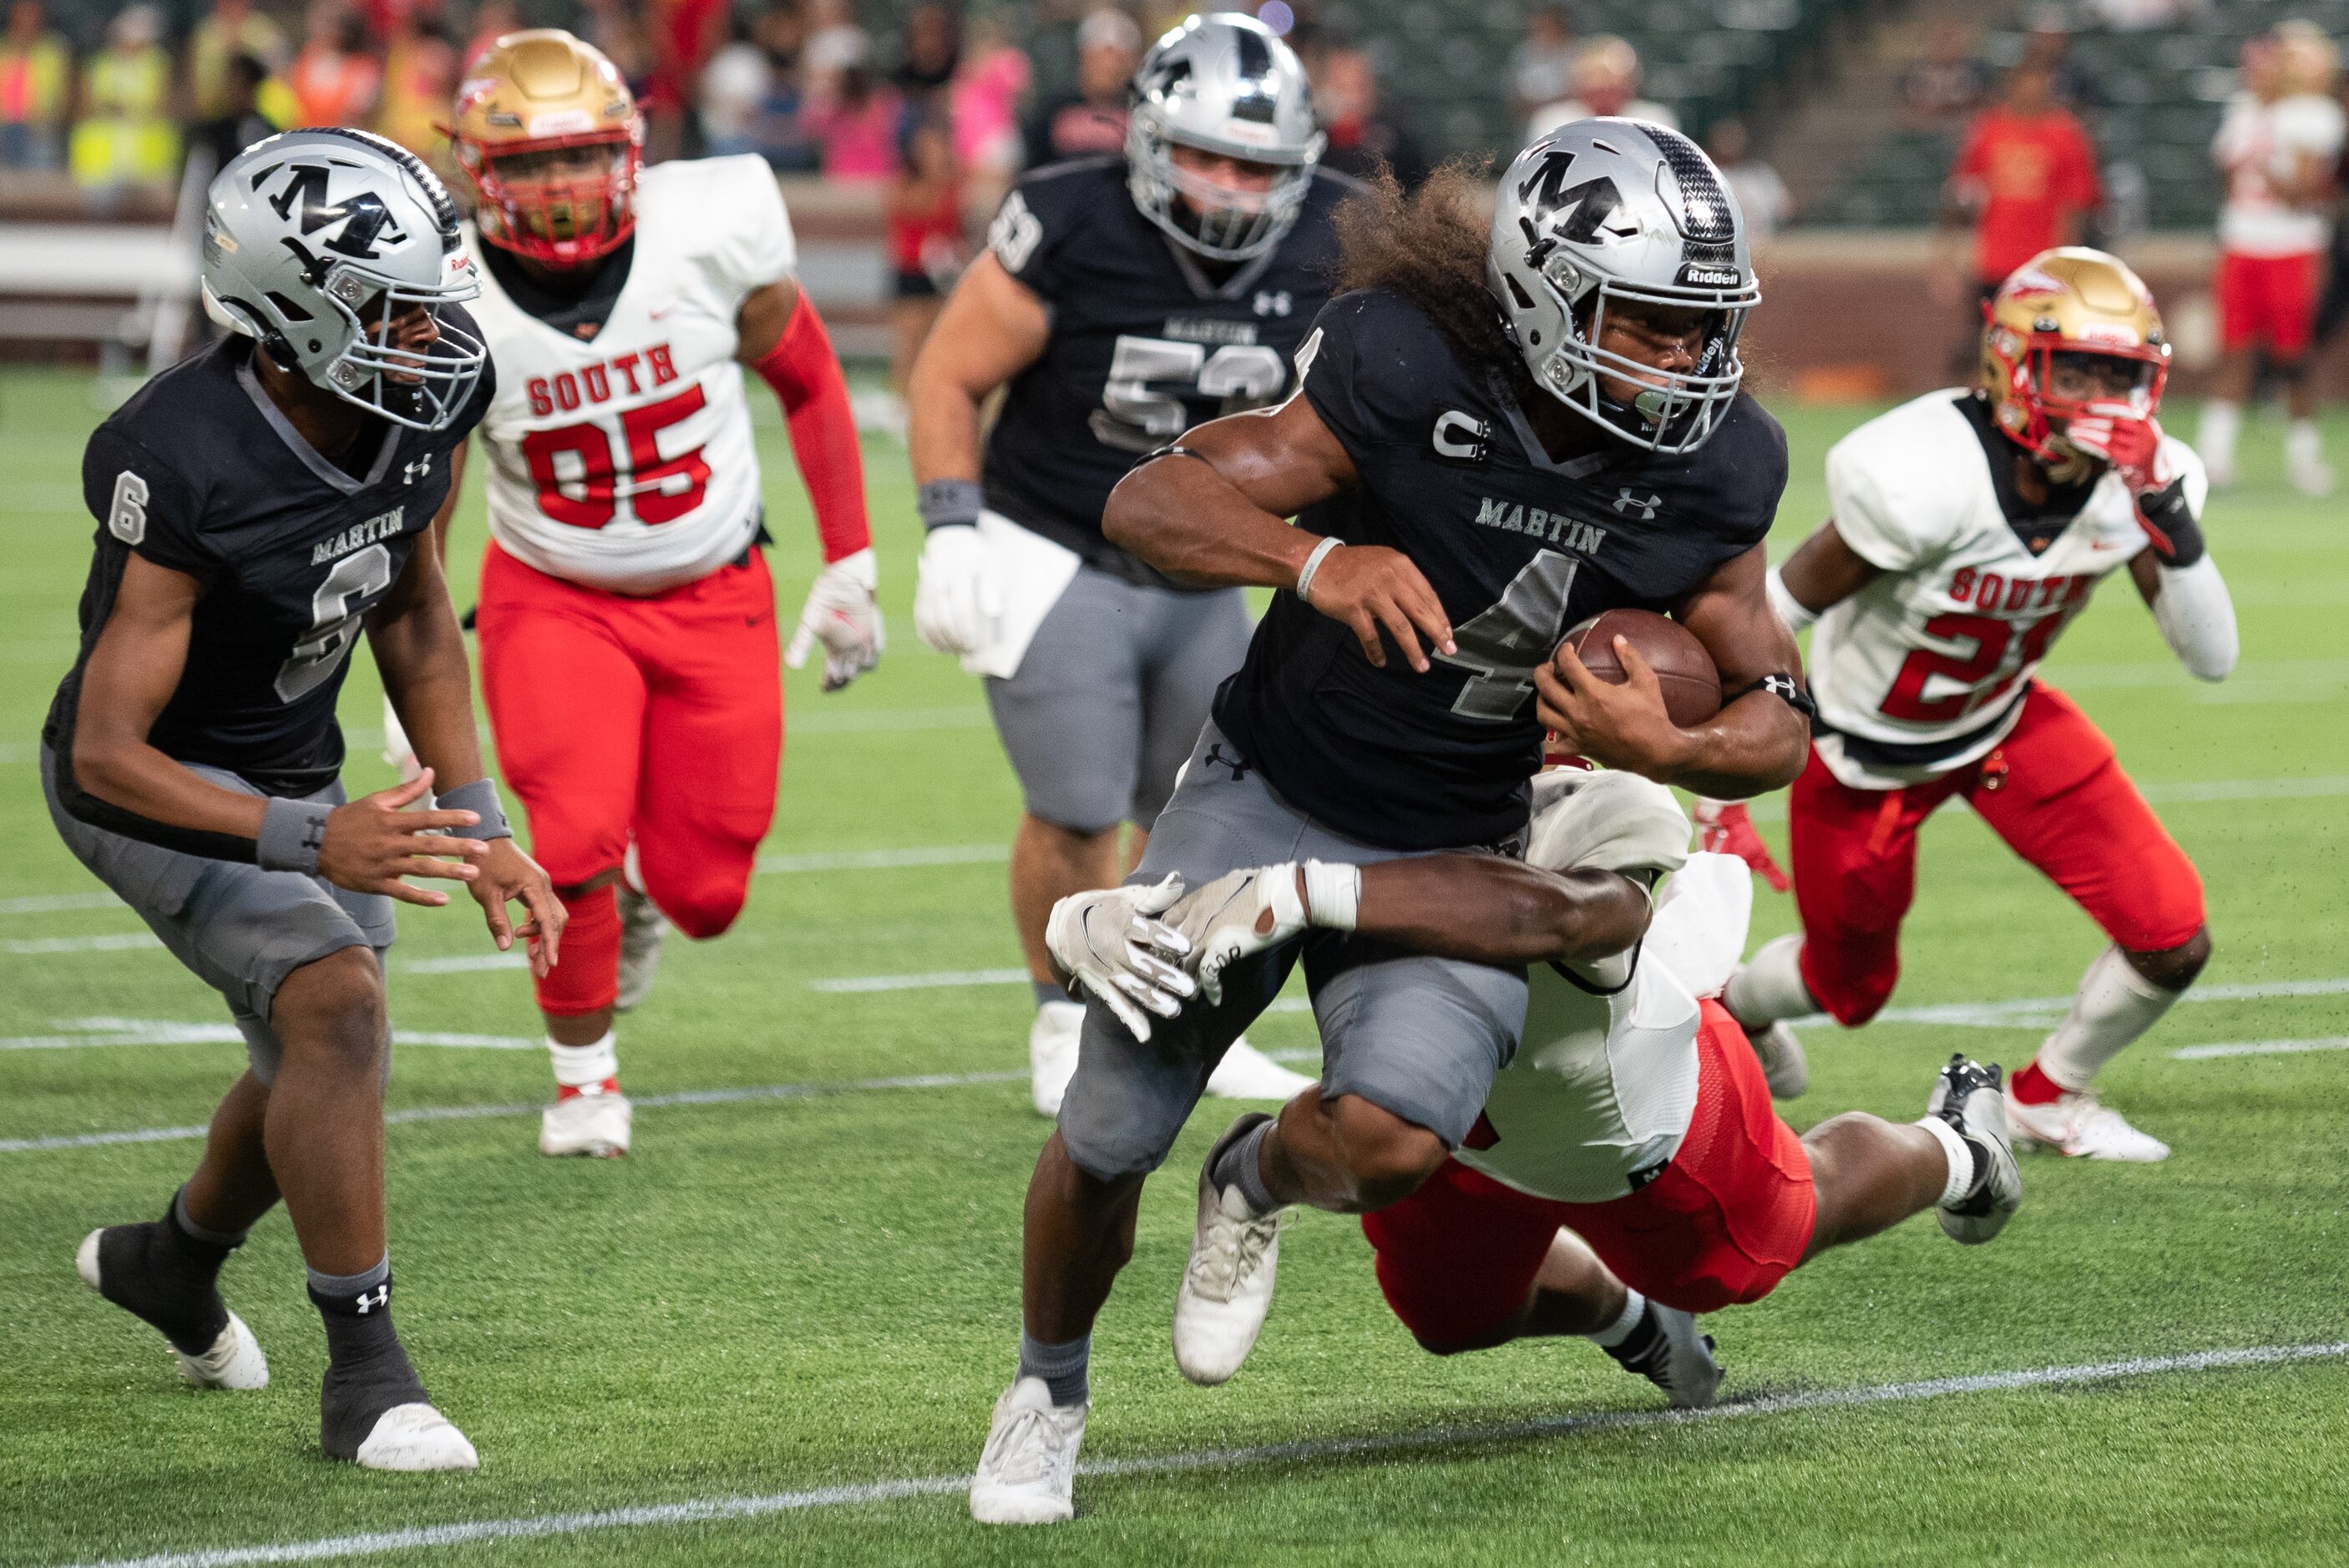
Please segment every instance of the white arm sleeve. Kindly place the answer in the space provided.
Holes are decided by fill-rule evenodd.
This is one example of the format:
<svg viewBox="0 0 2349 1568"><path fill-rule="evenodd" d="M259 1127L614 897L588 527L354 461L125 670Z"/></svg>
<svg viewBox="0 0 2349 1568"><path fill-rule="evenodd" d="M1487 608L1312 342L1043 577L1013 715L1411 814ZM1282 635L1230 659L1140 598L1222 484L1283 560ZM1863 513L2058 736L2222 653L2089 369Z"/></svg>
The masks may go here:
<svg viewBox="0 0 2349 1568"><path fill-rule="evenodd" d="M2238 632L2230 597L2214 560L2208 555L2184 570L2162 566L2157 568L2159 587L2151 607L2159 631L2188 670L2199 679L2215 682L2225 678L2235 666L2239 654Z"/></svg>
<svg viewBox="0 0 2349 1568"><path fill-rule="evenodd" d="M1768 599L1774 610L1791 631L1799 632L1815 623L1821 614L1800 603L1784 584L1782 566L1773 566L1766 575L1766 591Z"/></svg>

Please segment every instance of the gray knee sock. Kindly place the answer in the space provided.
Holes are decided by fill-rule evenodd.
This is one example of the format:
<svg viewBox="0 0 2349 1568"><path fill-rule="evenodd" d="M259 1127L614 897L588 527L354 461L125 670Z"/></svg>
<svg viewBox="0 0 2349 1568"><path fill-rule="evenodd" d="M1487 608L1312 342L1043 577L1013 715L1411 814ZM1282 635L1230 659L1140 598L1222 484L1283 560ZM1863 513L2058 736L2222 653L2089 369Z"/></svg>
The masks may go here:
<svg viewBox="0 0 2349 1568"><path fill-rule="evenodd" d="M1053 982L1030 980L1035 1003L1040 1009L1048 1004L1065 1003L1072 1000L1070 995L1061 985Z"/></svg>
<svg viewBox="0 0 2349 1568"><path fill-rule="evenodd" d="M1253 1212L1259 1217L1271 1213L1282 1206L1270 1192L1261 1172L1261 1147L1278 1122L1268 1117L1226 1146L1217 1159L1210 1179L1219 1190L1237 1186Z"/></svg>
<svg viewBox="0 0 2349 1568"><path fill-rule="evenodd" d="M1081 1405L1089 1400L1090 1335L1066 1344L1051 1345L1038 1341L1023 1330L1020 1336L1018 1378L1039 1377L1044 1381L1055 1406Z"/></svg>

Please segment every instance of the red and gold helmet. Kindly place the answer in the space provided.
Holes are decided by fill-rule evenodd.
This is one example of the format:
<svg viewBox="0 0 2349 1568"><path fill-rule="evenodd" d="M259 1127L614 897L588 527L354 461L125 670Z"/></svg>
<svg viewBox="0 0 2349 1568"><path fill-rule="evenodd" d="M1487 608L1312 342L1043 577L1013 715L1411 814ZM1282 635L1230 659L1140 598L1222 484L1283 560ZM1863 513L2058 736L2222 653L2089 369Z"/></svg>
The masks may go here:
<svg viewBox="0 0 2349 1568"><path fill-rule="evenodd" d="M2057 447L2069 418L2088 410L2092 403L2061 398L2052 389L2058 356L2094 355L2127 361L2135 366L2126 400L2137 418L2151 418L2158 411L2166 382L2171 350L2150 291L2129 266L2108 253L2082 247L2062 247L2042 253L2010 274L1984 307L1982 379L2000 429L2034 456L2062 459L2072 454Z"/></svg>
<svg viewBox="0 0 2349 1568"><path fill-rule="evenodd" d="M448 130L458 167L474 195L476 225L484 241L554 268L578 268L611 253L634 232L633 195L640 168L643 124L631 93L613 63L594 46L561 29L534 29L504 35L477 62L459 88Z"/></svg>

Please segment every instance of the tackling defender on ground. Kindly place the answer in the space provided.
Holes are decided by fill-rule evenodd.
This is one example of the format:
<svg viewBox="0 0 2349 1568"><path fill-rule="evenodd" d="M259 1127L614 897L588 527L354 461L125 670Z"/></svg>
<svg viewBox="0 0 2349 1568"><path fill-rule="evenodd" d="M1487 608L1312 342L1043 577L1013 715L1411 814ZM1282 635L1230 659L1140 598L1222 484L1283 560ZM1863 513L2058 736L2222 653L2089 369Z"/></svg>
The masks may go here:
<svg viewBox="0 0 2349 1568"><path fill-rule="evenodd" d="M2165 1159L2168 1147L2098 1102L2091 1086L2098 1069L2161 1018L2211 954L2199 875L2118 764L2111 744L2075 705L2034 672L2102 579L2126 567L2167 641L2193 676L2215 682L2232 670L2239 648L2231 602L2199 527L2206 485L2197 456L2157 423L2170 349L2151 295L2132 270L2102 252L2059 248L2019 268L1986 307L1982 387L1925 397L1861 426L1828 454L1831 519L1769 577L1773 603L1795 629L1816 623L1810 671L1820 708L1810 761L1789 798L1793 882L1804 931L1765 944L1731 983L1723 1002L1749 1032L1780 1097L1801 1093L1808 1073L1786 1020L1823 1011L1848 1027L1868 1022L1889 999L1899 975L1899 930L1914 893L1918 829L1953 795L2080 904L2113 941L2089 967L2069 1015L2007 1087L2016 1134L2069 1155L2144 1161Z"/></svg>
<svg viewBox="0 0 2349 1568"><path fill-rule="evenodd" d="M875 665L884 645L859 449L844 380L820 315L797 287L793 235L771 171L756 156L676 161L639 170L642 119L611 61L565 31L508 34L470 68L452 113L452 150L476 200L473 230L485 273L476 313L499 378L483 422L490 532L478 610L484 697L506 775L525 806L532 841L571 914L567 963L535 983L558 1092L543 1116L539 1148L547 1155L622 1155L631 1145L631 1106L619 1088L614 1016L642 1002L653 981L665 920L697 940L719 935L738 918L775 807L783 728L773 589L765 559L761 488L741 367L768 381L785 413L826 559L783 660L797 668L821 642L828 692Z"/></svg>
<svg viewBox="0 0 2349 1568"><path fill-rule="evenodd" d="M102 525L81 608L82 648L44 727L43 779L55 824L76 856L140 914L177 958L222 995L247 1044L250 1067L215 1112L202 1162L160 1221L92 1232L77 1261L87 1284L165 1334L189 1382L212 1388L259 1388L268 1377L261 1349L216 1289L223 1260L283 1196L328 1339L320 1438L328 1457L386 1470L474 1469L473 1446L433 1408L391 1325L381 1108L390 1054L380 956L395 937L391 902L446 903L403 879L437 876L466 883L502 949L522 937L538 974L554 968L564 916L543 872L516 847L479 758L463 641L433 549L418 547L453 506L462 443L493 391L474 325L459 305L477 292L448 192L413 155L367 132L317 129L269 138L228 164L211 186L202 273L206 305L233 334L156 377L95 432L83 458L85 498ZM402 787L345 803L336 701L361 629L426 771ZM510 926L507 901L523 901L530 918ZM406 810L438 785L438 809Z"/></svg>

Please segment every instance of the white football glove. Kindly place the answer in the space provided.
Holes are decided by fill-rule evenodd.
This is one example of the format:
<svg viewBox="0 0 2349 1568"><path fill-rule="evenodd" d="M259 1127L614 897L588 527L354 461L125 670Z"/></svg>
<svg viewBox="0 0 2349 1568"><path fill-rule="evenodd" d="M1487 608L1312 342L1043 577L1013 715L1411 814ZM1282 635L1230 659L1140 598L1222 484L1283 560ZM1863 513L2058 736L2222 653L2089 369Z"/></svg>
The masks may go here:
<svg viewBox="0 0 2349 1568"><path fill-rule="evenodd" d="M976 526L957 523L933 529L928 533L919 564L914 612L917 636L937 653L961 656L978 653L992 642L994 622L1001 614L1000 595L990 556Z"/></svg>
<svg viewBox="0 0 2349 1568"><path fill-rule="evenodd" d="M1185 938L1155 918L1181 897L1184 886L1179 874L1172 873L1153 886L1112 888L1073 894L1058 901L1050 913L1046 934L1048 950L1076 984L1109 1006L1138 1041L1148 1042L1152 1034L1148 1013L1173 1019L1198 987L1180 965L1190 950Z"/></svg>
<svg viewBox="0 0 2349 1568"><path fill-rule="evenodd" d="M885 646L885 627L875 600L878 562L870 546L825 565L814 581L795 632L784 654L784 663L794 670L804 666L813 644L821 642L826 651L822 690L836 691L875 665Z"/></svg>
<svg viewBox="0 0 2349 1568"><path fill-rule="evenodd" d="M1281 944L1300 933L1309 923L1305 901L1298 892L1299 865L1294 861L1232 872L1195 890L1166 912L1166 923L1174 928L1190 956L1190 965L1210 1006L1222 1003L1221 975L1231 965Z"/></svg>

